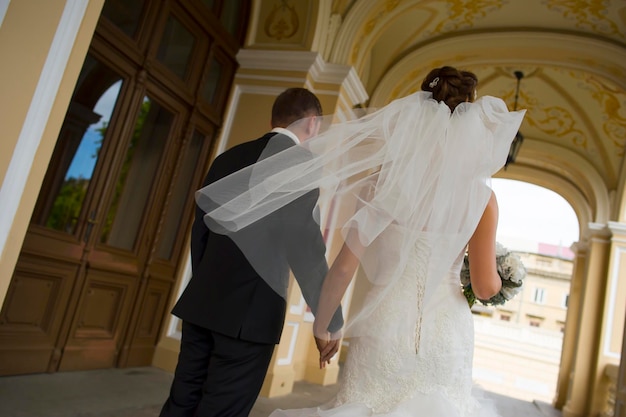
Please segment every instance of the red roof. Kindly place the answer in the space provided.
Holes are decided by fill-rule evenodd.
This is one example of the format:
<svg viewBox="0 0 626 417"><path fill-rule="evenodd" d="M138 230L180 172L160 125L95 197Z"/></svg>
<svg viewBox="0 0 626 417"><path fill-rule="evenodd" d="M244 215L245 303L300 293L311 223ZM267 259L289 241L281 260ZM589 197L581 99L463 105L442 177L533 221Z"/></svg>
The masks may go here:
<svg viewBox="0 0 626 417"><path fill-rule="evenodd" d="M538 243L538 254L558 257L568 259L574 259L574 254L569 247L567 247L545 243Z"/></svg>

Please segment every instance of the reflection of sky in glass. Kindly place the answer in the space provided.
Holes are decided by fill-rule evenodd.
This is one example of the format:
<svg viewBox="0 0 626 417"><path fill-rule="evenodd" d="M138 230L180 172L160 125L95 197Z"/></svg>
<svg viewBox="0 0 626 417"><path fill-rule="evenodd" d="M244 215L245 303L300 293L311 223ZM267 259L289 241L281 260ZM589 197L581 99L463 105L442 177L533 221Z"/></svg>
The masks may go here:
<svg viewBox="0 0 626 417"><path fill-rule="evenodd" d="M76 152L66 175L65 180L72 178L90 179L94 170L97 158L96 152L101 144L101 136L100 132L94 130L90 127L85 133Z"/></svg>
<svg viewBox="0 0 626 417"><path fill-rule="evenodd" d="M99 149L102 145L101 140L101 133L96 130L109 123L121 85L121 81L118 81L110 87L100 98L94 108L94 112L101 116L100 120L90 126L83 136L80 144L77 149L71 164L66 174L65 179L74 178L90 179L93 173L96 163Z"/></svg>

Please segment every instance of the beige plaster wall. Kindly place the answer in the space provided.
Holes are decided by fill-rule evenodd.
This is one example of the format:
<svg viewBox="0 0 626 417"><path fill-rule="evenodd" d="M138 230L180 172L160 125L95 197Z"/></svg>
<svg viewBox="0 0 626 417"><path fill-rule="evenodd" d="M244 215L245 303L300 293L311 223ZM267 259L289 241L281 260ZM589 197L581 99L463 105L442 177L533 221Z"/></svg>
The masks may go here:
<svg viewBox="0 0 626 417"><path fill-rule="evenodd" d="M3 138L0 142L0 178L5 178L12 156L45 62L65 4L65 0L51 0L34 9L25 2L11 1L0 31L0 54L4 57L0 61L0 89L3 93L0 97L0 122ZM33 31L31 27L37 27L37 31Z"/></svg>
<svg viewBox="0 0 626 417"><path fill-rule="evenodd" d="M66 0L48 0L33 7L31 2L11 1L0 31L0 75L0 91L4 91L0 98L0 124L3 130L0 145L0 179L4 180L19 137L22 130L55 35L66 4ZM93 34L104 0L87 0L87 7L73 46L47 122L33 161L24 190L3 251L0 255L0 303L4 300L38 194L44 176L79 73Z"/></svg>
<svg viewBox="0 0 626 417"><path fill-rule="evenodd" d="M238 106L230 131L226 140L225 150L239 144L258 138L271 130L271 110L275 95L266 94L242 93L239 97L238 102Z"/></svg>

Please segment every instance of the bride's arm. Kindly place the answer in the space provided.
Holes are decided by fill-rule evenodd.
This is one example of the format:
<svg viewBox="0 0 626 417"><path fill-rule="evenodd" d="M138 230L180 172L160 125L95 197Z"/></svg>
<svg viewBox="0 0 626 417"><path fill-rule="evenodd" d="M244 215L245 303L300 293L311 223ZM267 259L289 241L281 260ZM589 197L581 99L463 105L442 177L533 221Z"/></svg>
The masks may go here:
<svg viewBox="0 0 626 417"><path fill-rule="evenodd" d="M340 304L345 292L351 281L358 267L359 261L357 257L348 246L345 242L332 265L323 283L313 329L316 336L324 335L334 312Z"/></svg>
<svg viewBox="0 0 626 417"><path fill-rule="evenodd" d="M470 278L473 291L477 298L483 300L488 300L499 292L501 288L502 282L497 272L495 258L496 260L496 231L498 219L498 207L496 197L492 191L490 199L480 220L476 229L469 242L468 254L469 258Z"/></svg>
<svg viewBox="0 0 626 417"><path fill-rule="evenodd" d="M330 359L339 350L340 332L331 335L327 330L334 312L339 307L347 289L356 272L360 262L359 260L365 249L361 243L358 230L352 228L348 233L342 246L331 266L325 278L323 283L313 326L313 331L317 347L320 352L320 368L324 367L326 363L330 363ZM363 204L371 199L374 193L374 188L379 175L377 170L363 181L363 188L359 194L359 203L357 209L363 208Z"/></svg>
<svg viewBox="0 0 626 417"><path fill-rule="evenodd" d="M351 250L348 244L344 243L339 253L335 259L323 283L316 314L313 329L316 344L320 354L320 368L323 368L338 351L340 339L340 335L336 334L332 335L327 331L334 312L338 308L345 293L354 275L359 264L358 256Z"/></svg>

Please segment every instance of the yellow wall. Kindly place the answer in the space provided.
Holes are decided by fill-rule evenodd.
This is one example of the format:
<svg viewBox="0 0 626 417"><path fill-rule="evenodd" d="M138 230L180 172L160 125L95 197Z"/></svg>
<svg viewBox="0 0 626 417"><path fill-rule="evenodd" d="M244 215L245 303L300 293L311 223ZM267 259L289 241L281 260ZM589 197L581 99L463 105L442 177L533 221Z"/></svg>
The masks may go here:
<svg viewBox="0 0 626 417"><path fill-rule="evenodd" d="M228 143L226 149L238 144L252 140L261 136L271 130L270 121L271 123L271 109L276 95L281 91L278 89L275 95L262 95L246 93L241 94L238 101L238 109L236 114L233 119L233 123L229 135Z"/></svg>
<svg viewBox="0 0 626 417"><path fill-rule="evenodd" d="M48 0L33 7L31 2L10 1L0 32L0 74L0 92L0 126L4 129L0 146L0 178L4 181L29 110L34 104L33 99L55 35L60 28L59 24L66 6L66 0ZM63 74L61 82L55 95L53 86L44 86L54 92L47 100L53 100L51 111L38 145L28 177L0 259L0 304L4 299L34 206L75 84L94 31L104 0L86 0L72 10L81 10L80 5L86 5L86 9Z"/></svg>

